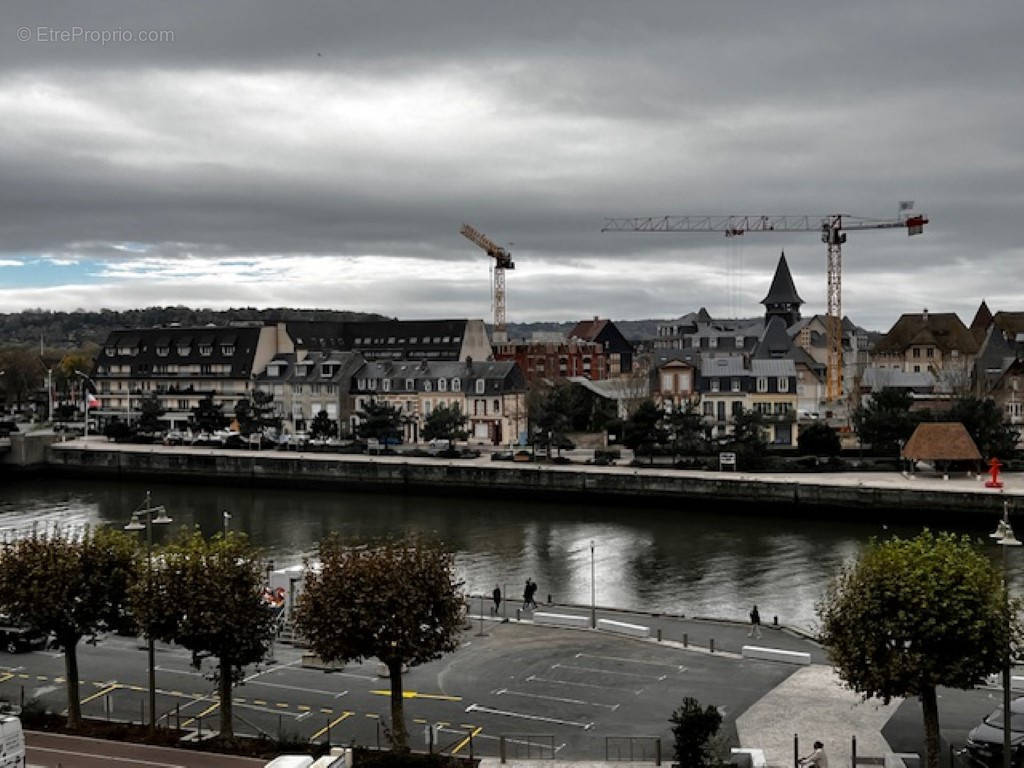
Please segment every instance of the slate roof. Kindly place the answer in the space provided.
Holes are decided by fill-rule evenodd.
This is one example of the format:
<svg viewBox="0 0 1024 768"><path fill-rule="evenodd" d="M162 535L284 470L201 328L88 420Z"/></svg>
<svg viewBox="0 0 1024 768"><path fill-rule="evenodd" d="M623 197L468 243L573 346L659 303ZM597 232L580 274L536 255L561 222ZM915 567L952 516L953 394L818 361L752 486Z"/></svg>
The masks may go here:
<svg viewBox="0 0 1024 768"><path fill-rule="evenodd" d="M886 388L898 388L911 389L919 391L931 391L935 386L935 378L930 372L919 372L915 373L885 368L869 367L864 370L861 380L861 387L868 388L874 393Z"/></svg>
<svg viewBox="0 0 1024 768"><path fill-rule="evenodd" d="M326 353L315 353L298 362L296 354L279 354L270 361L264 371L256 376L256 380L261 383L273 383L286 381L293 384L306 383L328 383L339 384L345 391L354 373L365 363L365 359L359 352L345 351L334 351ZM271 375L271 369L276 366L281 371L276 377ZM327 376L323 375L325 368L333 372Z"/></svg>
<svg viewBox="0 0 1024 768"><path fill-rule="evenodd" d="M370 361L354 372L352 377L359 379L391 380L391 392L405 392L406 380L412 380L416 391L425 391L424 382L432 382L431 392L438 392L432 383L439 379L460 379L460 394L476 395L475 382L479 379L485 380L485 394L526 390L525 380L515 361L429 361L396 360L391 361ZM378 386L377 392L382 392Z"/></svg>
<svg viewBox="0 0 1024 768"><path fill-rule="evenodd" d="M906 459L932 461L981 460L981 454L963 424L959 422L934 422L919 424L903 449L902 454Z"/></svg>
<svg viewBox="0 0 1024 768"><path fill-rule="evenodd" d="M570 332L566 334L567 338L577 338L588 341L596 341L598 337L608 323L607 319L594 318L593 320L579 321Z"/></svg>
<svg viewBox="0 0 1024 768"><path fill-rule="evenodd" d="M286 323L286 330L297 348L312 350L334 349L339 350L358 350L369 358L458 360L468 321L464 319L432 320L393 320L348 322L340 321L292 321Z"/></svg>
<svg viewBox="0 0 1024 768"><path fill-rule="evenodd" d="M796 370L794 361L790 359L755 359L751 361L750 375L764 377L796 377Z"/></svg>
<svg viewBox="0 0 1024 768"><path fill-rule="evenodd" d="M999 311L993 317L994 323L1012 338L1017 338L1020 334L1024 334L1024 312L1013 312Z"/></svg>
<svg viewBox="0 0 1024 768"><path fill-rule="evenodd" d="M979 347L971 333L955 313L913 313L902 315L888 332L874 345L873 354L902 353L910 346L932 344L945 353L955 349L966 354L974 354Z"/></svg>
<svg viewBox="0 0 1024 768"><path fill-rule="evenodd" d="M803 300L798 295L783 251L780 258L768 294L761 302L765 306L780 304L802 304Z"/></svg>
<svg viewBox="0 0 1024 768"><path fill-rule="evenodd" d="M746 368L743 357L738 355L720 356L702 355L700 366L701 376L706 378L717 377L741 377L751 375L750 370Z"/></svg>
<svg viewBox="0 0 1024 768"><path fill-rule="evenodd" d="M97 354L93 370L96 375L105 376L112 375L107 371L100 373L99 368L114 365L130 365L130 376L158 377L167 376L185 382L177 373L163 374L154 372L156 366L169 365L231 365L230 373L212 375L231 378L248 378L262 327L257 325L241 327L162 327L111 331ZM199 348L202 344L213 346L208 355L202 355ZM233 355L224 355L224 347L233 347ZM121 349L133 349L135 354L120 354ZM181 349L188 347L188 353L180 355ZM157 354L159 349L167 352L163 355Z"/></svg>
<svg viewBox="0 0 1024 768"><path fill-rule="evenodd" d="M977 342L981 344L985 336L987 330L993 321L993 316L986 303L983 299L969 327L969 329Z"/></svg>

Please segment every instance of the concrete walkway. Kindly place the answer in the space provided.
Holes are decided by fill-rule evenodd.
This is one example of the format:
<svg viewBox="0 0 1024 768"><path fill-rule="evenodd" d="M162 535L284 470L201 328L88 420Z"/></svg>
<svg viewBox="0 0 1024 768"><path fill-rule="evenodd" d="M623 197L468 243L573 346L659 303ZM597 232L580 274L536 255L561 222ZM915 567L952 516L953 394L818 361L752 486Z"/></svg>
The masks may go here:
<svg viewBox="0 0 1024 768"><path fill-rule="evenodd" d="M864 701L861 696L844 687L831 666L814 665L802 668L768 693L739 717L736 724L741 746L763 749L768 766L786 768L793 765L794 733L799 736L800 756L810 754L814 740L823 741L830 765L840 768L851 765L851 737L856 736L858 754L880 757L892 752L881 731L903 700L894 700L887 706L876 700Z"/></svg>

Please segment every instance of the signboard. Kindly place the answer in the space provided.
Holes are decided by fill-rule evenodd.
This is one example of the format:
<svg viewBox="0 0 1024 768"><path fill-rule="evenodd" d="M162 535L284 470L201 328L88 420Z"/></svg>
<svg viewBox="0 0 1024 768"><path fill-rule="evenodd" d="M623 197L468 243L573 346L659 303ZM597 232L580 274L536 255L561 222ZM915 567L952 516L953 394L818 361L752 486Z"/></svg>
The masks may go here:
<svg viewBox="0 0 1024 768"><path fill-rule="evenodd" d="M719 455L720 472L728 468L735 471L736 467L736 454L733 452L721 452Z"/></svg>
<svg viewBox="0 0 1024 768"><path fill-rule="evenodd" d="M367 448L368 452L373 451L379 451L381 448L381 444L379 438L367 438Z"/></svg>

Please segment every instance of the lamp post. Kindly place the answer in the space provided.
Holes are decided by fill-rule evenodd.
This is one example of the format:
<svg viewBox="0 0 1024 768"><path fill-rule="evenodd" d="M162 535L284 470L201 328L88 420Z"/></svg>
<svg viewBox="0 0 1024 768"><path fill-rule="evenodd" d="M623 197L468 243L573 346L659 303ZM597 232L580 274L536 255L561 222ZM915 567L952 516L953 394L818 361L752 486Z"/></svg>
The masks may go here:
<svg viewBox="0 0 1024 768"><path fill-rule="evenodd" d="M596 591L595 568L595 548L594 541L590 540L590 547L591 573L591 625L592 629L596 629Z"/></svg>
<svg viewBox="0 0 1024 768"><path fill-rule="evenodd" d="M166 511L163 505L151 506L151 492L147 491L143 506L133 512L131 521L123 527L125 531L146 530L147 575L147 596L152 587L152 525L169 524L173 520L166 515ZM149 706L149 725L151 731L155 730L156 724L155 646L154 639L151 632L147 631L148 671Z"/></svg>
<svg viewBox="0 0 1024 768"><path fill-rule="evenodd" d="M1008 637L1005 653L1005 662L1002 673L1003 693L1003 768L1011 768L1011 649ZM1009 502L1003 501L1003 517L999 522L995 531L990 535L1002 549L1001 553L1004 587L1004 598L1009 611L1009 601L1007 563L1007 548L1021 546L1022 542L1016 538L1009 521ZM1009 625L1007 629L1009 635Z"/></svg>
<svg viewBox="0 0 1024 768"><path fill-rule="evenodd" d="M81 387L84 410L84 420L85 424L84 433L84 438L87 442L89 434L89 404L86 395L86 382L90 383L94 388L98 389L95 383L87 374L75 369L74 374L82 379Z"/></svg>

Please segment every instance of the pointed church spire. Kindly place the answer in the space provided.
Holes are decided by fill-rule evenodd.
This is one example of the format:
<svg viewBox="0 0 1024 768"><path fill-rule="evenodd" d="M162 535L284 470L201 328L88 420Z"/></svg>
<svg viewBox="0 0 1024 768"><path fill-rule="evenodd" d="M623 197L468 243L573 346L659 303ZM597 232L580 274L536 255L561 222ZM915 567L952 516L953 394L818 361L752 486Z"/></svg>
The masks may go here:
<svg viewBox="0 0 1024 768"><path fill-rule="evenodd" d="M800 320L800 307L803 301L797 293L784 253L782 251L768 294L761 302L766 308L766 324L774 316L782 317L787 327Z"/></svg>

